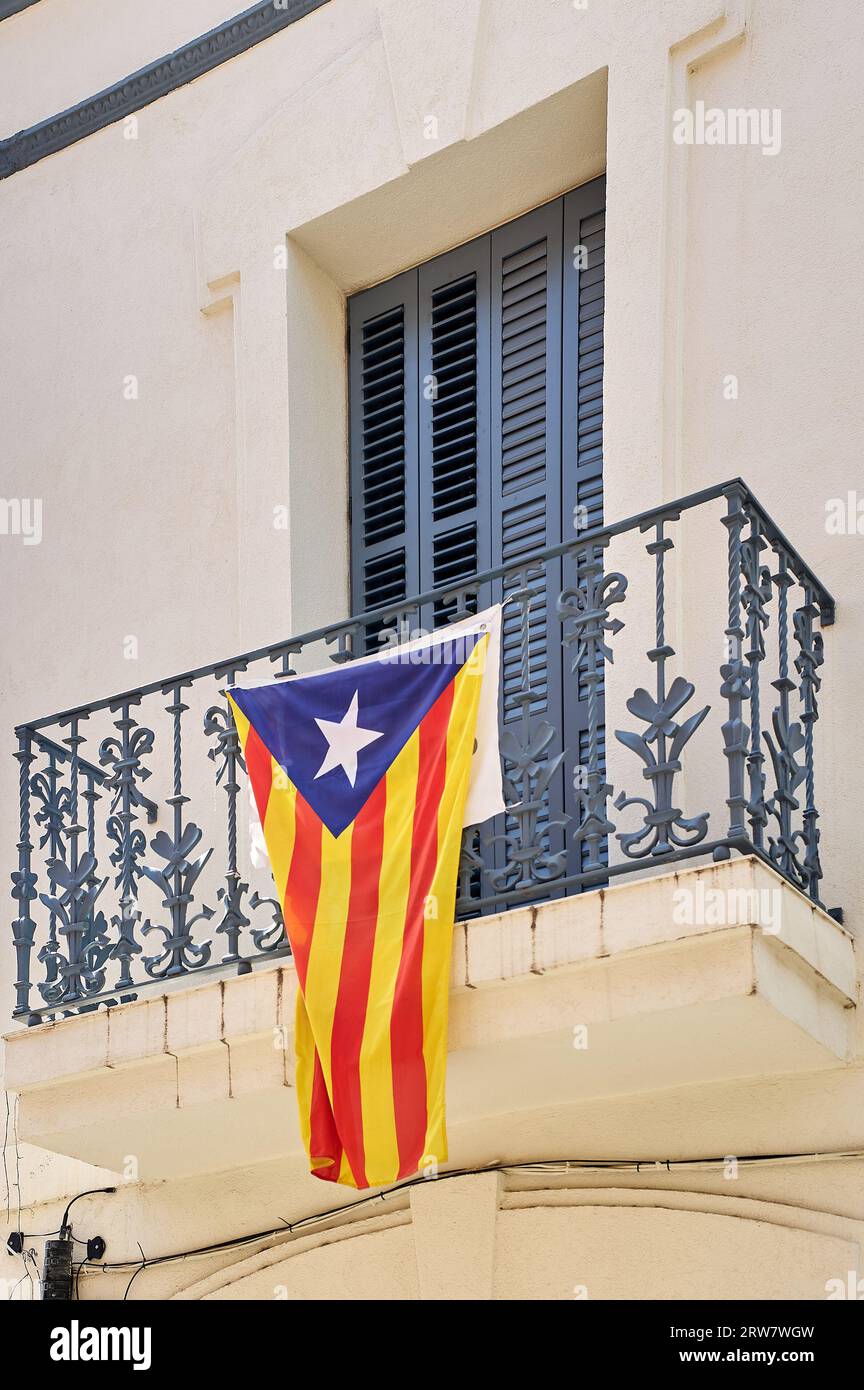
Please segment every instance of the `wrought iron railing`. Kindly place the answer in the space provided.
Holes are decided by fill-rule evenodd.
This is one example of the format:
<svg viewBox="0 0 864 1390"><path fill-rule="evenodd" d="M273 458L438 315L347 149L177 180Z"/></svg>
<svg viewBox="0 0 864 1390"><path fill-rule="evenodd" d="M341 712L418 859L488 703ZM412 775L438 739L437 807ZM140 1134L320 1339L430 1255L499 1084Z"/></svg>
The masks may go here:
<svg viewBox="0 0 864 1390"><path fill-rule="evenodd" d="M744 484L736 479L536 553L523 553L478 577L269 646L17 727L20 786L19 864L13 877L16 1014L30 1023L135 997L139 990L216 970L242 973L289 950L278 904L268 892L266 868L252 869L242 756L222 691L241 673L281 677L364 654L372 641L400 639L422 624L459 617L490 601L505 601L501 747L508 813L497 823L465 834L456 911L463 916L594 887L622 874L701 856L728 858L733 851L758 855L817 902L821 877L814 741L824 648L818 627L833 623L834 601ZM710 809L684 815L678 799L708 801ZM673 640L704 688L682 673ZM711 537L716 541L717 581L710 581ZM647 623L635 646L619 635ZM632 578L614 561L621 544ZM605 723L621 723L606 745ZM682 533L695 524L689 552Z"/></svg>

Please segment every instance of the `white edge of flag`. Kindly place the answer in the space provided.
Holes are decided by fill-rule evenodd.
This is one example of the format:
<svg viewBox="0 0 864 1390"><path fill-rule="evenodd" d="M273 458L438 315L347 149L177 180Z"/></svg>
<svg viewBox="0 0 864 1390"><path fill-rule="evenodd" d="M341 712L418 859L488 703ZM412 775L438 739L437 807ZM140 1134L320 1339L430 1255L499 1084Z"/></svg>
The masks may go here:
<svg viewBox="0 0 864 1390"><path fill-rule="evenodd" d="M356 659L351 665L365 664L385 658L392 660L400 654L417 651L451 641L460 635L478 631L489 632L489 642L482 680L476 735L469 786L463 819L464 827L481 823L505 811L499 745L499 700L501 651L502 605L498 604L428 634L398 645L383 647L381 651ZM228 691L284 684L284 680L299 680L333 670L333 666L280 679L268 677L237 681Z"/></svg>

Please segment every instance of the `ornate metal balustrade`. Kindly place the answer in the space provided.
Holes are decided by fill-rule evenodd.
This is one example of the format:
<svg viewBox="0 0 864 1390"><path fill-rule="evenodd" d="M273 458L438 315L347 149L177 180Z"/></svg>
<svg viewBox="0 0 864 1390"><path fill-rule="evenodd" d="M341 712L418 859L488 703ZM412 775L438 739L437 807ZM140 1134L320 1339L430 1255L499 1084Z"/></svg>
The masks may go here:
<svg viewBox="0 0 864 1390"><path fill-rule="evenodd" d="M269 894L266 867L253 870L244 764L223 691L239 674L281 677L364 654L374 642L393 640L500 599L506 603L501 747L508 814L498 823L465 833L456 911L463 916L598 886L622 874L701 856L726 859L734 852L757 854L817 902L821 877L814 741L824 651L820 628L833 622L834 601L742 482L734 480L538 553L518 554L511 563L451 586L236 657L17 727L20 786L19 863L13 876L16 1014L31 1023L132 998L143 988L218 969L242 973L289 950L278 904ZM606 749L606 713L623 723ZM627 551L630 578L614 562L618 543ZM649 632L627 616L654 610ZM716 541L717 581L710 582L710 537ZM698 691L685 671L695 665L705 686Z"/></svg>

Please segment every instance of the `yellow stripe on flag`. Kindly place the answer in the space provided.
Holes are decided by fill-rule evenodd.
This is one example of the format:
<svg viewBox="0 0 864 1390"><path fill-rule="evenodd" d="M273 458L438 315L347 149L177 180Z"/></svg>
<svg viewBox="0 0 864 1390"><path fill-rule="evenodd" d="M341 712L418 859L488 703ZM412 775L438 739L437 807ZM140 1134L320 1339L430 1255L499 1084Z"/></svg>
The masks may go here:
<svg viewBox="0 0 864 1390"><path fill-rule="evenodd" d="M268 855L280 905L284 902L285 889L294 846L295 828L296 789L278 762L271 756L271 783L265 816L262 824ZM238 733L241 749L245 755L251 725L244 713L229 695L230 706Z"/></svg>
<svg viewBox="0 0 864 1390"><path fill-rule="evenodd" d="M351 848L353 825L349 827L336 839L325 825L322 829L321 858L321 882L308 962L304 994L307 1010L319 1053L328 1094L333 1099L330 1047L333 1020L338 993L351 883Z"/></svg>
<svg viewBox="0 0 864 1390"><path fill-rule="evenodd" d="M294 848L296 817L296 789L276 760L272 759L272 784L263 828L271 867L277 891L277 898L280 904L284 904L285 891Z"/></svg>
<svg viewBox="0 0 864 1390"><path fill-rule="evenodd" d="M447 1160L445 1109L448 1011L456 887L462 836L462 818L467 795L483 666L469 662L455 677L453 705L447 738L447 775L438 815L438 859L426 908L422 970L424 1038L423 1044L427 1078L427 1128L425 1155L440 1165Z"/></svg>
<svg viewBox="0 0 864 1390"><path fill-rule="evenodd" d="M229 694L228 696L229 705L236 726L241 747L244 751L248 737L250 726L250 722L242 711Z"/></svg>
<svg viewBox="0 0 864 1390"><path fill-rule="evenodd" d="M295 1005L295 1077L301 1133L304 1147L311 1160L311 1100L313 1088L315 1053L315 1044L308 1018L302 993L298 986Z"/></svg>
<svg viewBox="0 0 864 1390"><path fill-rule="evenodd" d="M379 882L379 911L377 919L366 1016L360 1059L361 1097L367 1179L372 1186L393 1181L399 1170L399 1155L396 1134L391 1061L390 1032L395 987L402 954L404 925L410 886L413 819L419 764L420 734L416 729L386 773L386 795L381 876Z"/></svg>

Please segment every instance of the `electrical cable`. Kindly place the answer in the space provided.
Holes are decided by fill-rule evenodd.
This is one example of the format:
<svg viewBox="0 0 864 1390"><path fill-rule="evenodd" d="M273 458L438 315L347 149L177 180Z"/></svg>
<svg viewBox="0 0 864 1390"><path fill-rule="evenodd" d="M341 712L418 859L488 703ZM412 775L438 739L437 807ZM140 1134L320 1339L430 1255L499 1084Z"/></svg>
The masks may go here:
<svg viewBox="0 0 864 1390"><path fill-rule="evenodd" d="M134 1281L137 1277L147 1266L148 1262L139 1242L138 1247L141 1254L141 1263L135 1271L129 1281L123 1296L123 1301L127 1301L130 1290Z"/></svg>
<svg viewBox="0 0 864 1390"><path fill-rule="evenodd" d="M113 1186L100 1189L89 1189L72 1197L67 1204L59 1230L46 1233L26 1233L19 1231L10 1234L6 1244L8 1249L13 1234L20 1235L22 1241L37 1238L41 1239L59 1235L61 1239L88 1247L88 1254L78 1266L75 1276L75 1297L78 1298L78 1283L81 1268L90 1261L89 1242L75 1237L69 1225L69 1215L72 1205L81 1198L89 1195L108 1194L116 1193L117 1188ZM35 1251L23 1249L22 1253L25 1269L25 1275L30 1281L32 1294L33 1283L27 1264L28 1253L36 1272L37 1280L41 1285L41 1278L35 1256ZM21 1208L20 1168L19 1166L17 1183L18 1197L18 1223L19 1229ZM17 1118L13 1119L16 1147L16 1154L20 1160L17 1143ZM9 1211L8 1194L7 1196L7 1215ZM23 1281L23 1276L15 1288ZM5 1164L5 1145L4 1147L4 1166ZM8 1091L7 1094L7 1112L8 1110ZM7 1182L7 1195L9 1190Z"/></svg>
<svg viewBox="0 0 864 1390"><path fill-rule="evenodd" d="M33 1249L21 1251L21 1256L24 1267L24 1272L21 1277L12 1288L6 1301L14 1301L14 1295L26 1278L29 1282L31 1293L31 1301L35 1301L33 1297L33 1277L28 1266L28 1258L32 1262L36 1275L37 1287L41 1287L41 1278Z"/></svg>
<svg viewBox="0 0 864 1390"><path fill-rule="evenodd" d="M37 1291L41 1291L42 1283L42 1279L37 1262L35 1251L31 1248L27 1253L32 1264L35 1275ZM31 1291L33 1287L33 1282L31 1277Z"/></svg>
<svg viewBox="0 0 864 1390"><path fill-rule="evenodd" d="M51 1232L43 1233L34 1233L20 1232L23 1239L48 1238L62 1234L60 1228ZM77 1244L87 1245L88 1241L71 1236L71 1239Z"/></svg>
<svg viewBox="0 0 864 1390"><path fill-rule="evenodd" d="M5 1120L3 1146L3 1163L4 1179L6 1190L6 1217L7 1221L11 1220L11 1191L9 1183L9 1179L6 1155L8 1143L9 1121L10 1117L9 1096L8 1090L4 1090L6 1115Z"/></svg>
<svg viewBox="0 0 864 1390"><path fill-rule="evenodd" d="M738 1167L784 1165L791 1165L817 1162L864 1159L864 1150L850 1150L827 1153L760 1155L740 1157L730 1155L724 1158L676 1160L575 1160L561 1159L501 1166L504 1170L531 1173L562 1174L576 1170L593 1171L629 1171L639 1173L643 1171L705 1171L719 1166L725 1167L733 1160Z"/></svg>
<svg viewBox="0 0 864 1390"><path fill-rule="evenodd" d="M73 1204L82 1198L89 1195L108 1194L114 1194L117 1190L115 1186L98 1189L90 1189L76 1195L67 1204L61 1224L61 1231L65 1229L68 1225L68 1218L70 1209Z"/></svg>
<svg viewBox="0 0 864 1390"><path fill-rule="evenodd" d="M17 1290L24 1281L25 1278L30 1278L32 1288L32 1277L30 1276L25 1263L25 1272L13 1287L7 1301L14 1301L14 1295Z"/></svg>
<svg viewBox="0 0 864 1390"><path fill-rule="evenodd" d="M18 1120L20 1096L16 1093L14 1101L12 1113L16 1168L17 1215L17 1222L19 1229L21 1222L21 1192L20 1169L20 1152L18 1130Z"/></svg>
<svg viewBox="0 0 864 1390"><path fill-rule="evenodd" d="M290 1235L378 1201L385 1201L431 1180L426 1176L418 1176L360 1199L300 1219L292 1223L283 1219L282 1226L265 1231L179 1252L147 1258L138 1243L142 1258L141 1264L131 1260L97 1264L91 1261L87 1274L125 1271L137 1265L124 1295L124 1300L133 1281L146 1267L217 1254L272 1240L281 1235ZM555 1159L524 1163L494 1163L484 1167L453 1170L437 1175L435 1181L494 1172L559 1175L580 1171L672 1172L677 1169L696 1171L728 1166L729 1156L679 1160L619 1160ZM828 1153L763 1155L744 1156L735 1159L738 1167L747 1166L850 1160L864 1160L864 1149Z"/></svg>

